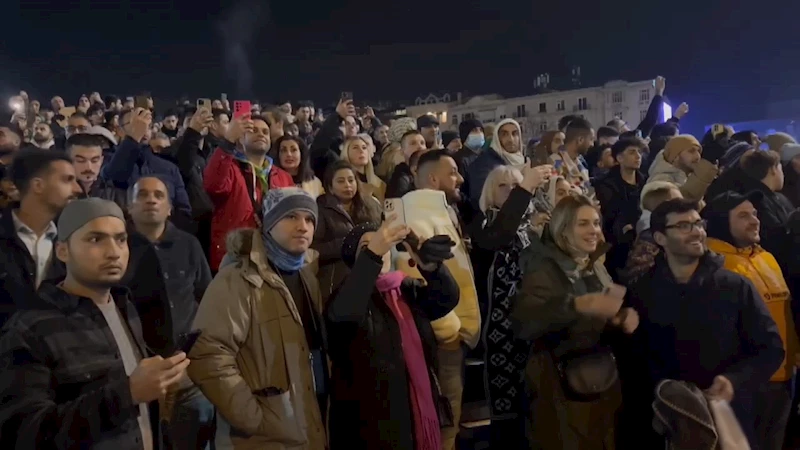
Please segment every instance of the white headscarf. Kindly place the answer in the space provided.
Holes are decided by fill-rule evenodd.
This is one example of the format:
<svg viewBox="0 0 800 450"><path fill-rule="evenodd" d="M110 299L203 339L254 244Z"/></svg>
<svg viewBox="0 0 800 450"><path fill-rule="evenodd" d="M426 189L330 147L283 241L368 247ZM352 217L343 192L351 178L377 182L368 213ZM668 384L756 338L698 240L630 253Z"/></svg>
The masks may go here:
<svg viewBox="0 0 800 450"><path fill-rule="evenodd" d="M491 144L491 148L509 165L519 167L525 163L525 156L522 147L521 127L517 121L513 119L508 118L500 121L495 128L493 138ZM520 150L516 153L509 153L503 148L499 138L499 132L502 127L508 124L513 124L517 129L520 135Z"/></svg>

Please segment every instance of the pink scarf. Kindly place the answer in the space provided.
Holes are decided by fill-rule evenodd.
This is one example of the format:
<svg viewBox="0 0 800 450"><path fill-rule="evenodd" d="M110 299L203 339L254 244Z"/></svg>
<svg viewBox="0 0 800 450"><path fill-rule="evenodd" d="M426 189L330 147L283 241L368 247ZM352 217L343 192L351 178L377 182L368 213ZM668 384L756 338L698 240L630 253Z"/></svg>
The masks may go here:
<svg viewBox="0 0 800 450"><path fill-rule="evenodd" d="M434 403L432 390L422 342L410 308L401 293L400 286L405 277L403 273L398 271L394 271L378 276L376 286L398 322L404 359L408 375L408 386L414 422L415 450L440 450L440 429L437 409Z"/></svg>

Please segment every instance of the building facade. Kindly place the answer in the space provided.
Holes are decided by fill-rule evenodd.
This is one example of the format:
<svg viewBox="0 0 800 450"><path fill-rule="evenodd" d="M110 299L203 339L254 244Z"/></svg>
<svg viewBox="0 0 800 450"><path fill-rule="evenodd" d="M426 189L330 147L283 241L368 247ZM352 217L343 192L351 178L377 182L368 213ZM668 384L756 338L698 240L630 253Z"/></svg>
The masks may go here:
<svg viewBox="0 0 800 450"><path fill-rule="evenodd" d="M504 98L495 94L471 97L462 101L459 94L456 98L431 96L417 99L417 104L406 107L406 114L410 117L417 117L423 114L434 114L440 121L442 130L457 130L459 122L472 117L481 120L485 125L494 124L506 118L513 118L519 122L525 139L538 138L546 131L556 129L559 119L568 114L580 115L590 121L596 129L604 125L616 117L630 123L631 127L635 127L645 116L651 100L656 93L652 79L638 82L612 81L602 86L565 91L548 92L524 97Z"/></svg>

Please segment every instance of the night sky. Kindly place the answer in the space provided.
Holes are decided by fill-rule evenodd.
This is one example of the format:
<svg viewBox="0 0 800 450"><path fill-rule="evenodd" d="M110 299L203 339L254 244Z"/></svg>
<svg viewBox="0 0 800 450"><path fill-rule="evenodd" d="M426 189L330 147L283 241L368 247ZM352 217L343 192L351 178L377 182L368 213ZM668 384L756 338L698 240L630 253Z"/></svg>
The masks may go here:
<svg viewBox="0 0 800 450"><path fill-rule="evenodd" d="M247 96L269 101L280 99L311 99L323 104L335 99L341 90L352 90L358 99L405 101L430 92L500 93L507 96L531 93L536 73L549 72L552 80L568 74L570 65L581 65L584 85L595 85L613 79L640 80L662 74L668 78L668 95L674 102L689 101L695 117L737 120L757 118L764 100L800 97L800 32L795 25L800 17L800 1L677 0L657 2L641 0L543 2L510 0L368 1L364 0L280 1L237 0L228 2L104 0L7 0L4 4L4 37L0 54L0 93L7 94L22 88L41 100L60 93L70 105L80 94L96 90L125 96L149 89L158 98L215 96L226 91L231 98Z"/></svg>

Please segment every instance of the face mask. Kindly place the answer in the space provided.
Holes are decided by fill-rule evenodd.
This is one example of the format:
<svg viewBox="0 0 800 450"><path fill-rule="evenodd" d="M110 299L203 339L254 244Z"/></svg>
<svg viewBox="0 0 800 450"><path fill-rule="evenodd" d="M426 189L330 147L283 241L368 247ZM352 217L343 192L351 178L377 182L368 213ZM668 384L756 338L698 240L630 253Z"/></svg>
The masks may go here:
<svg viewBox="0 0 800 450"><path fill-rule="evenodd" d="M481 149L485 143L485 138L483 134L472 134L468 136L465 145L469 148L475 150Z"/></svg>

